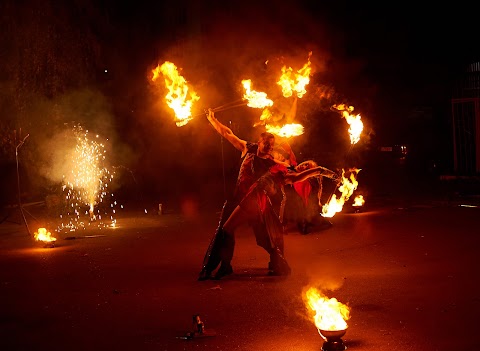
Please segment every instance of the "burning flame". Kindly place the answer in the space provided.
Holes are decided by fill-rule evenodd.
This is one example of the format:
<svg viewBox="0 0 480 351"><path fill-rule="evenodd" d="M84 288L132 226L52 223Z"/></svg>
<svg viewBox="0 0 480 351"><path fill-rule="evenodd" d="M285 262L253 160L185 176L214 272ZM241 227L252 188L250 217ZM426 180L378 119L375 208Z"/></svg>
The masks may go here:
<svg viewBox="0 0 480 351"><path fill-rule="evenodd" d="M318 330L333 331L345 330L349 327L346 322L350 317L350 308L346 305L340 302L335 298L329 298L320 292L315 287L310 287L305 294L308 306L315 313L314 320L315 325Z"/></svg>
<svg viewBox="0 0 480 351"><path fill-rule="evenodd" d="M363 197L363 195L357 195L354 200L354 203L351 205L355 207L360 207L364 205L365 201Z"/></svg>
<svg viewBox="0 0 480 351"><path fill-rule="evenodd" d="M186 125L192 118L191 115L192 104L201 98L192 90L189 91L189 87L184 77L180 75L176 66L171 62L167 61L156 67L153 71L152 81L156 81L161 73L163 74L165 83L168 90L166 97L167 105L174 110L177 119L176 124L179 127Z"/></svg>
<svg viewBox="0 0 480 351"><path fill-rule="evenodd" d="M295 73L291 67L282 66L282 74L280 78L276 83L282 87L282 92L284 97L288 97L292 96L295 91L297 98L302 98L306 91L305 87L309 84L311 71L312 71L310 59L312 52L310 52L307 63L303 64L305 65Z"/></svg>
<svg viewBox="0 0 480 351"><path fill-rule="evenodd" d="M251 80L242 80L242 84L245 90L245 94L244 94L243 98L248 101L247 106L254 108L264 108L268 106L273 106L273 101L268 98L266 93L262 92L258 92L254 90L251 90Z"/></svg>
<svg viewBox="0 0 480 351"><path fill-rule="evenodd" d="M113 174L103 165L106 158L106 153L105 146L100 142L90 139L88 134L88 130L84 132L80 126L76 126L74 130L76 141L75 147L67 157L69 173L63 176L63 184L62 188L66 195L66 201L68 205L68 216L74 215L68 224L62 224L62 227L66 227L73 231L84 224L80 221L81 205L87 205L90 221L95 221L97 217L94 212L95 205L102 202L107 195L108 183L113 180ZM113 209L116 202L109 206ZM112 223L116 222L111 215ZM100 138L97 134L96 138Z"/></svg>
<svg viewBox="0 0 480 351"><path fill-rule="evenodd" d="M337 212L341 212L343 208L344 203L349 199L358 186L358 181L356 180L356 176L361 169L354 168L350 170L350 177L348 178L345 177L345 170L342 170L342 180L341 184L338 189L342 194L337 200L336 194L333 194L329 202L322 207L322 217L333 217Z"/></svg>
<svg viewBox="0 0 480 351"><path fill-rule="evenodd" d="M304 133L304 128L301 124L297 124L291 123L292 124L287 124L280 127L281 126L272 126L267 124L265 125L266 129L266 131L279 136L287 138L300 135Z"/></svg>
<svg viewBox="0 0 480 351"><path fill-rule="evenodd" d="M334 105L333 108L341 112L342 115L346 120L349 125L350 126L348 130L350 137L351 144L356 144L360 140L360 136L363 130L363 124L360 114L354 115L350 113L353 112L354 108L353 106L348 106L344 104Z"/></svg>
<svg viewBox="0 0 480 351"><path fill-rule="evenodd" d="M34 237L36 241L48 242L52 242L57 240L56 238L52 236L50 232L45 229L47 228L39 228L37 232L34 233Z"/></svg>

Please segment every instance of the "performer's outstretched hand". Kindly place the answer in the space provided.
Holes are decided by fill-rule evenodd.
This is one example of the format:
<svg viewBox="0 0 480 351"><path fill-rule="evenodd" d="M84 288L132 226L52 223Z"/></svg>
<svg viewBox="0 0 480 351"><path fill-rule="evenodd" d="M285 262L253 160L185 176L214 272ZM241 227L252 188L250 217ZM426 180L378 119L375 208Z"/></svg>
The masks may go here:
<svg viewBox="0 0 480 351"><path fill-rule="evenodd" d="M211 108L207 108L209 109L205 112L207 112L207 117L208 119L213 118L214 118L214 113L212 109Z"/></svg>

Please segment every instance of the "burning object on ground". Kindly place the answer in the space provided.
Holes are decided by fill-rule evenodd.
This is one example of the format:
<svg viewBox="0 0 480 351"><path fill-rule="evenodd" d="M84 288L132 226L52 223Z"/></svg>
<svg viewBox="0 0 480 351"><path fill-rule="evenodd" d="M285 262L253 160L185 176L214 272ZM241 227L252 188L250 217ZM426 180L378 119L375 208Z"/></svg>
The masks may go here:
<svg viewBox="0 0 480 351"><path fill-rule="evenodd" d="M365 201L363 195L357 195L354 200L352 204L352 207L355 213L362 212L364 207Z"/></svg>
<svg viewBox="0 0 480 351"><path fill-rule="evenodd" d="M213 330L209 329L205 329L205 326L199 314L195 314L192 318L192 330L177 338L183 340L191 340L197 338L201 338L215 336L216 332Z"/></svg>
<svg viewBox="0 0 480 351"><path fill-rule="evenodd" d="M49 247L54 247L55 245L56 238L52 236L50 232L45 228L39 228L37 232L34 233L34 238L37 242L41 242L46 248Z"/></svg>
<svg viewBox="0 0 480 351"><path fill-rule="evenodd" d="M329 298L313 287L310 287L305 294L305 300L310 312L314 313L313 317L314 323L320 335L324 340L322 348L323 351L329 351L346 350L346 347L343 342L342 337L346 333L348 326L346 322L350 317L350 308L346 305L340 302L335 298Z"/></svg>

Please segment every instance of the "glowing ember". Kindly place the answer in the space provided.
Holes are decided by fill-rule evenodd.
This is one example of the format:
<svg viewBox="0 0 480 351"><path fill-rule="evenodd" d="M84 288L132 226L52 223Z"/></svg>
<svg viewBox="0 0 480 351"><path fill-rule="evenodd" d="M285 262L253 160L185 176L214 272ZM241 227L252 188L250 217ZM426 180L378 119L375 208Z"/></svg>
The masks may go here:
<svg viewBox="0 0 480 351"><path fill-rule="evenodd" d="M313 52L309 52L308 62L304 64L304 66L295 73L291 67L282 66L282 74L277 84L282 87L282 92L284 97L288 97L292 96L295 91L297 98L302 98L306 91L305 87L310 83L311 66L310 57Z"/></svg>
<svg viewBox="0 0 480 351"><path fill-rule="evenodd" d="M192 104L201 98L191 89L190 89L184 77L180 75L176 66L171 62L167 61L156 67L153 71L152 81L156 81L161 73L163 74L165 83L168 90L168 92L165 98L168 106L174 111L177 119L175 124L179 127L186 125L192 118L191 115Z"/></svg>
<svg viewBox="0 0 480 351"><path fill-rule="evenodd" d="M56 238L52 236L50 232L45 228L39 228L37 232L34 233L34 237L36 241L46 242L47 243L52 242L57 240Z"/></svg>
<svg viewBox="0 0 480 351"><path fill-rule="evenodd" d="M338 199L334 193L329 202L322 207L322 217L333 217L337 213L342 211L344 203L348 200L356 189L357 189L358 183L356 179L356 176L361 169L354 168L350 170L350 177L348 178L345 177L345 170L342 170L342 180L341 184L338 189L341 193L341 195Z"/></svg>
<svg viewBox="0 0 480 351"><path fill-rule="evenodd" d="M364 205L365 201L363 197L363 195L357 195L354 200L354 203L351 205L355 207L360 207Z"/></svg>
<svg viewBox="0 0 480 351"><path fill-rule="evenodd" d="M242 80L242 84L245 90L245 94L244 94L243 98L248 101L247 106L254 108L262 108L273 105L273 101L268 98L266 93L262 92L258 92L254 90L251 90L251 80Z"/></svg>
<svg viewBox="0 0 480 351"><path fill-rule="evenodd" d="M333 108L341 112L342 115L346 120L350 127L348 131L349 132L351 144L356 144L360 140L360 136L363 130L363 124L360 114L354 115L350 113L353 112L354 108L353 106L348 106L344 104L334 105Z"/></svg>
<svg viewBox="0 0 480 351"><path fill-rule="evenodd" d="M106 151L104 145L100 142L90 139L87 131L83 132L82 127L78 126L74 129L76 141L75 147L71 152L66 155L66 161L68 165L69 173L63 176L63 184L62 188L66 195L67 212L66 216L70 223L62 223L60 230L65 227L71 231L84 226L84 222L80 218L82 206L87 206L89 219L92 222L96 220L97 216L94 212L95 206L103 201L107 195L108 183L112 181L113 176L104 165L106 157ZM114 214L114 207L117 202L113 202L110 206ZM116 222L111 215L112 224ZM97 134L96 138L100 138Z"/></svg>
<svg viewBox="0 0 480 351"><path fill-rule="evenodd" d="M315 325L318 330L333 331L345 330L349 327L346 322L350 317L350 308L346 305L340 302L335 298L329 298L320 292L315 287L310 287L305 294L306 301L309 309L315 313L313 317Z"/></svg>
<svg viewBox="0 0 480 351"><path fill-rule="evenodd" d="M280 127L268 125L268 124L264 127L266 127L266 131L279 136L287 138L300 135L304 133L304 127L300 124L295 124L291 123L293 124L287 124Z"/></svg>

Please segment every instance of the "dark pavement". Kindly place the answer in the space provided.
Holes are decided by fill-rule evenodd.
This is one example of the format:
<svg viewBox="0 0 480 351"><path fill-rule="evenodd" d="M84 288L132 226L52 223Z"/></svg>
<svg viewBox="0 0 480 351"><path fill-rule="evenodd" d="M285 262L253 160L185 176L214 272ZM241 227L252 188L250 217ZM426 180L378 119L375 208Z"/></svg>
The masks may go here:
<svg viewBox="0 0 480 351"><path fill-rule="evenodd" d="M480 236L480 207L460 207L460 202L411 203L407 206L392 203L367 206L363 212L355 213L346 208L332 219L333 227L301 236L292 225L285 237L286 256L292 268L292 275L287 277L267 277L268 255L255 244L254 237L248 228L239 229L233 265L235 274L220 281L196 281L206 248L217 223L216 211L187 216L172 212L162 215L125 208L117 217L117 229L89 229L59 236L55 248L44 248L29 237L22 223L3 222L0 226L0 350L236 350L249 351L320 350L323 342L307 312L301 293L313 285L330 298L334 297L351 308L349 327L343 339L349 350L480 351L480 340L476 334L480 312L480 287L478 263ZM183 340L177 338L192 329L191 317L199 313L208 332L215 332L216 336ZM31 232L36 230L34 219L29 221ZM75 240L64 240L73 235Z"/></svg>

